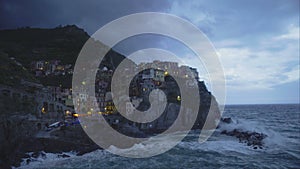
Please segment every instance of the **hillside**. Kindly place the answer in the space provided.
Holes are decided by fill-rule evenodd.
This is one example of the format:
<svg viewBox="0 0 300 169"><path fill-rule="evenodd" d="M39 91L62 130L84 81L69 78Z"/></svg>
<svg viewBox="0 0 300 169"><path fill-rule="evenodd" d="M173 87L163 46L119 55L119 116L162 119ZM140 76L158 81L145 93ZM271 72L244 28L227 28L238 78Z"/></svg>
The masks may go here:
<svg viewBox="0 0 300 169"><path fill-rule="evenodd" d="M3 52L7 53L11 56L15 57L24 64L27 65L33 60L47 60L60 59L62 62L74 64L76 60L78 54L86 40L89 38L89 35L81 29L74 25L70 25L72 26L59 27L52 29L28 28L24 28L12 30L4 30L0 31L0 48Z"/></svg>
<svg viewBox="0 0 300 169"><path fill-rule="evenodd" d="M72 86L72 74L34 76L29 64L33 61L42 61L60 60L62 65L66 64L70 64L73 69L76 60L81 49L89 37L86 32L75 26L68 26L51 29L25 28L13 30L0 30L0 87L14 89L16 94L21 93L25 90L21 82L23 80L33 82L41 83L46 86L60 86L68 88ZM22 159L28 157L27 152L39 153L41 151L55 153L65 151L75 151L79 150L81 154L100 148L89 140L89 139L81 129L81 127L58 130L53 137L43 139L35 138L38 131L38 124L45 126L45 118L35 117L41 110L38 105L39 100L44 102L39 95L32 100L25 97L20 100L14 98L1 92L0 101L1 101L0 108L0 152L0 168L12 166L19 166ZM140 124L135 125L129 129L127 124L133 124L124 118L120 126L113 125L120 132L129 136L141 136L154 135L166 130L175 120L180 109L180 103L178 99L174 101L174 97L178 98L180 92L174 81L166 78L166 82L168 89L164 89L170 96L166 111L154 123ZM216 100L207 90L204 82L198 82L199 93L200 97L199 109L199 113L193 127L195 129L201 129L211 107L215 114L220 114ZM125 57L117 52L110 50L105 57L100 65L101 69L105 67L113 71ZM122 119L119 114L108 117ZM95 41L97 46L103 47L100 42ZM109 77L108 73L112 71L106 71L103 75ZM35 70L44 70L43 66L42 69L35 68ZM91 51L97 54L97 50ZM39 90L37 93L42 94Z"/></svg>
<svg viewBox="0 0 300 169"><path fill-rule="evenodd" d="M63 27L57 27L52 29L30 28L23 28L11 30L0 30L0 51L7 54L7 58L13 57L25 67L29 71L29 67L31 62L41 60L47 61L52 60L60 60L62 64L70 64L74 67L76 60L81 49L85 43L89 39L89 35L83 30L74 25L68 25ZM67 75L65 76L56 76L40 77L36 78L43 84L46 85L57 86L61 85L68 88L71 87L72 75ZM108 63L104 63L107 67L112 68L117 66L125 57L111 50L107 55L108 59L107 58ZM2 79L7 79L9 76L2 72L1 77L6 76ZM1 80L0 83L5 83L5 80ZM20 74L24 73L24 71L21 71Z"/></svg>
<svg viewBox="0 0 300 169"><path fill-rule="evenodd" d="M24 67L17 61L13 58L9 58L7 53L0 52L0 61L1 59L0 66L0 84L4 85L13 86L19 85L22 79L27 81L34 82L38 82L38 81L30 72L29 73L25 67Z"/></svg>

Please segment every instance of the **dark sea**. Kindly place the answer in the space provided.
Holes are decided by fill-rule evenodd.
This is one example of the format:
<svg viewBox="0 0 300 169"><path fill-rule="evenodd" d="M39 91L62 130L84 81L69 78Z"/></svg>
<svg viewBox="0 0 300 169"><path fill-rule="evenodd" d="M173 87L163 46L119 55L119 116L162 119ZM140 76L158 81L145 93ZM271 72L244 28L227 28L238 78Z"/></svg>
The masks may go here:
<svg viewBox="0 0 300 169"><path fill-rule="evenodd" d="M228 129L237 129L251 132L253 131L266 134L268 137L263 140L264 145L262 149L257 149L240 142L237 138L220 134L222 127L216 130L212 137L202 144L197 141L199 136L196 130L192 132L180 143L177 146L163 154L149 158L141 159L136 159L121 157L110 153L104 150L99 150L80 156L76 156L74 152L68 152L69 158L58 158L57 154L46 153L46 157L39 157L35 161L28 164L23 163L20 168L113 168L183 168L252 168L300 168L300 104L292 104L278 105L232 105L226 106L222 117L232 117L233 123L223 126ZM173 140L162 140L157 140L157 148L162 147Z"/></svg>

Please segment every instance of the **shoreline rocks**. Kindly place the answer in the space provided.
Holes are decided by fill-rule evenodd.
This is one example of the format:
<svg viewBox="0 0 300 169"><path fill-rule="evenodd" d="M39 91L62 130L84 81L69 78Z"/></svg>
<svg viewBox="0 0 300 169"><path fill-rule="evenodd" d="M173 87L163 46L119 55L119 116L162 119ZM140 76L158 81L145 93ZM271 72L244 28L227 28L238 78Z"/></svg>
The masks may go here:
<svg viewBox="0 0 300 169"><path fill-rule="evenodd" d="M230 136L233 136L239 139L239 142L248 144L246 145L248 146L252 146L254 150L255 149L259 148L262 149L263 147L263 139L267 137L267 135L262 133L252 132L248 132L240 131L236 129L232 130L234 131L230 131L224 130L220 133L222 134Z"/></svg>
<svg viewBox="0 0 300 169"><path fill-rule="evenodd" d="M244 143L248 146L252 146L254 150L255 149L262 149L264 144L262 140L269 136L265 135L267 134L262 133L246 131L243 131L238 129L234 129L230 131L228 130L222 130L220 134L226 135L228 136L232 136L238 138L240 143ZM226 125L226 124L230 124L234 122L233 121L230 117L225 117L227 118L221 118L221 122ZM219 128L221 127L219 126L218 126Z"/></svg>
<svg viewBox="0 0 300 169"><path fill-rule="evenodd" d="M6 143L10 145L9 142L18 142L14 146L10 146L1 145L1 151L5 153L0 159L0 168L10 168L13 166L18 168L24 159L28 163L29 163L39 157L43 157L46 156L42 153L57 153L61 155L59 156L67 159L68 155L62 155L66 152L70 152L73 151L77 153L78 156L82 155L86 153L94 151L101 148L90 139L84 132L80 126L75 126L65 130L58 130L51 133L49 138L38 138L33 135L25 137L25 136L20 139L10 140L14 138L7 138ZM33 153L29 156L28 153Z"/></svg>

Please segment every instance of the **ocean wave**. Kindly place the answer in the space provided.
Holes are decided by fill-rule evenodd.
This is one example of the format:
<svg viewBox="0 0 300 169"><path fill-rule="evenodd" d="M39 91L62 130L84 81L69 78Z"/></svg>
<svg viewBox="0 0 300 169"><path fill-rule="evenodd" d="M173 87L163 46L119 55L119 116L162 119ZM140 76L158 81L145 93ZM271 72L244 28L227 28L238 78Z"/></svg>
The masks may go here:
<svg viewBox="0 0 300 169"><path fill-rule="evenodd" d="M234 152L242 154L253 154L257 152L258 151L255 151L251 148L247 146L245 146L241 144L237 144L238 140L236 139L231 139L226 138L226 140L221 140L207 141L203 143L195 142L182 142L177 145L181 148L194 150L198 150L208 152L215 152L223 154L228 154L228 152Z"/></svg>
<svg viewBox="0 0 300 169"><path fill-rule="evenodd" d="M34 168L44 168L40 165L43 164L43 166L47 166L56 162L65 160L69 158L75 158L77 153L72 151L71 152L55 153L47 153L43 151L41 152L39 152L37 156L33 155L37 153L32 152L26 153L31 157L27 158L24 158L19 168L21 169Z"/></svg>
<svg viewBox="0 0 300 169"><path fill-rule="evenodd" d="M264 143L264 148L268 151L272 151L277 149L281 149L290 143L296 142L295 141L295 139L291 139L282 135L280 132L274 130L274 129L267 126L262 123L263 122L243 119L232 119L232 123L228 123L220 122L219 128L215 132L230 131L237 130L243 132L252 132L261 133L268 136L261 141Z"/></svg>

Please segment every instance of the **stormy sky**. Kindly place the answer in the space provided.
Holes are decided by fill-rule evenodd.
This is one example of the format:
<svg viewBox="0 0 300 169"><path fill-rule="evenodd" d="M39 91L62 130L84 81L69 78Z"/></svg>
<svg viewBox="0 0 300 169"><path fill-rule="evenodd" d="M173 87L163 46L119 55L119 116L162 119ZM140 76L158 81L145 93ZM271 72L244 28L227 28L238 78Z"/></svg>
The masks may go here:
<svg viewBox="0 0 300 169"><path fill-rule="evenodd" d="M139 12L160 12L174 14L187 20L197 26L209 39L215 47L223 66L226 78L227 90L227 104L285 103L299 103L299 0L271 0L259 1L253 0L243 1L235 0L219 1L189 0L185 1L175 0L98 0L83 1L75 0L31 0L27 1L9 0L0 0L0 29L10 29L28 26L32 27L53 28L59 25L75 24L85 30L91 35L105 24L123 16ZM188 61L192 66L197 67L188 56L192 55L183 48L178 48L179 44L173 40L163 37L145 35L147 36L135 37L124 41L123 44L129 43L132 47L128 49L119 45L120 52L127 54L135 50L150 47L160 47L170 51L176 48L175 52Z"/></svg>

